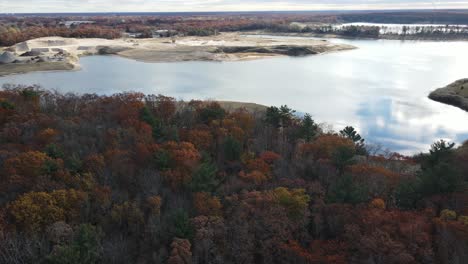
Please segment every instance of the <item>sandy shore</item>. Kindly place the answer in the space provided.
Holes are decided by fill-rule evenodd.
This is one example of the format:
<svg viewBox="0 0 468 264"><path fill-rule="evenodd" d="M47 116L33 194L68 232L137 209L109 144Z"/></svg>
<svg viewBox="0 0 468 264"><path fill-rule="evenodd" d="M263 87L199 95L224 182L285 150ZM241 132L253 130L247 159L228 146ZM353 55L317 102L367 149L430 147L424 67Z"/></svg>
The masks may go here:
<svg viewBox="0 0 468 264"><path fill-rule="evenodd" d="M353 49L356 48L350 45L336 44L324 40L300 39L282 39L259 36L246 36L239 33L223 33L216 36L202 37L177 37L174 42L169 38L139 39L118 39L114 40L98 39L83 39L52 37L34 39L4 49L16 57L14 62L0 64L0 76L9 74L22 73L34 71L63 70L79 69L79 57L83 56L112 54L132 59L148 62L206 61L232 61L258 59L276 56L301 56Z"/></svg>
<svg viewBox="0 0 468 264"><path fill-rule="evenodd" d="M458 107L468 112L468 79L461 79L445 87L436 90L429 94L429 98L436 101Z"/></svg>
<svg viewBox="0 0 468 264"><path fill-rule="evenodd" d="M76 65L71 63L65 62L42 62L38 64L18 64L4 65L0 65L0 76L3 76L15 74L19 74L37 71L57 71L70 70L74 70L78 69Z"/></svg>

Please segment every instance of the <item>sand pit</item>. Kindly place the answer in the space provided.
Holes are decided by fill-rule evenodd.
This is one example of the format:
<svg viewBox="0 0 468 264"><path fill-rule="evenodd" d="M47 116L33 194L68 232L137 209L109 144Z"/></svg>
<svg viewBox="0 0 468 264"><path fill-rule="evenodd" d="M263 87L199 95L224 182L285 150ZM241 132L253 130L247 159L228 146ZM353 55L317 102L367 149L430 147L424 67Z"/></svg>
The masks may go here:
<svg viewBox="0 0 468 264"><path fill-rule="evenodd" d="M103 39L82 39L55 37L49 37L30 40L16 45L13 50L27 50L16 55L22 55L27 51L35 51L29 54L40 54L38 60L30 59L25 55L20 63L35 63L23 69L34 71L46 70L40 62L48 62L47 69L51 68L50 64L56 62L66 62L65 70L69 70L72 64L74 69L79 68L77 57L81 56L100 55L116 55L132 59L148 62L206 61L230 61L258 59L276 56L301 56L317 54L327 52L354 49L354 47L349 45L331 43L326 41L303 38L278 38L262 36L245 36L238 33L223 33L215 36L201 37L177 37L173 43L172 39L164 38L140 39L117 39L113 40ZM3 70L3 72L11 72L11 70Z"/></svg>

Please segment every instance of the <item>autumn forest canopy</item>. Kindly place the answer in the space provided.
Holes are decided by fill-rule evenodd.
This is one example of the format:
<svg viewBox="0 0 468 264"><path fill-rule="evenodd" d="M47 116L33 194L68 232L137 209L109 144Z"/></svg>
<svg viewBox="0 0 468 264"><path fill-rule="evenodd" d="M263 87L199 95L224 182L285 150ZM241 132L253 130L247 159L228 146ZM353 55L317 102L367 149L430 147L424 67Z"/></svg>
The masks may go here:
<svg viewBox="0 0 468 264"><path fill-rule="evenodd" d="M378 154L351 125L337 132L323 130L308 113L301 118L288 106L272 107L255 111L243 108L227 111L217 102L195 101L185 102L161 95L146 95L138 93L121 93L108 96L63 94L36 87L4 87L0 93L0 263L336 263L463 263L449 261L467 259L468 237L468 143L456 146L452 143L441 140L428 147L428 152L409 157L393 153Z"/></svg>

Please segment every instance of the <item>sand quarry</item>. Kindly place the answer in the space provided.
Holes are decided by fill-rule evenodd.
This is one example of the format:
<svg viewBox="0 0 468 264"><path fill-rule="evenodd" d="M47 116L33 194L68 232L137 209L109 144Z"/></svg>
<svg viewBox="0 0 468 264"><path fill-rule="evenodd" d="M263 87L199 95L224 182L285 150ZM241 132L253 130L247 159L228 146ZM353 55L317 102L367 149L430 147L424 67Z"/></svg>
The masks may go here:
<svg viewBox="0 0 468 264"><path fill-rule="evenodd" d="M223 33L215 36L203 37L187 37L143 39L125 38L112 40L100 39L78 39L72 38L50 37L35 39L20 43L13 46L4 48L0 53L0 76L10 74L24 73L34 71L67 70L76 70L80 68L78 57L96 55L116 55L132 59L148 62L206 61L233 61L257 59L276 56L303 56L343 50L355 49L351 45L335 44L328 41L302 38L280 38L268 36L248 36L237 33Z"/></svg>

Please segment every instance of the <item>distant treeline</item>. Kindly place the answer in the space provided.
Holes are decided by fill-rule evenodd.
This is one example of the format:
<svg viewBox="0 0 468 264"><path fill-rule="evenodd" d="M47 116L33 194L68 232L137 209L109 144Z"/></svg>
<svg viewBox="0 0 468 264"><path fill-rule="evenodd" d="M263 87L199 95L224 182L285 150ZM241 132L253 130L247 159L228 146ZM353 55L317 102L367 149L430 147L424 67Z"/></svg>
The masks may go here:
<svg viewBox="0 0 468 264"><path fill-rule="evenodd" d="M426 11L405 11L383 12L373 12L351 13L341 14L337 16L337 20L347 23L358 22L381 23L415 24L451 24L468 25L468 10L440 10L436 11L430 10Z"/></svg>
<svg viewBox="0 0 468 264"><path fill-rule="evenodd" d="M121 37L122 35L120 31L115 29L91 25L84 25L77 28L55 27L33 26L22 28L15 26L4 26L0 25L0 46L9 46L32 39L36 38L52 36L83 38L99 38L112 39Z"/></svg>
<svg viewBox="0 0 468 264"><path fill-rule="evenodd" d="M455 25L468 25L468 11L441 10L436 12L430 11L413 11L349 12L275 12L221 13L144 15L130 14L113 15L109 14L78 16L80 15L64 15L20 16L4 15L0 17L0 46L9 46L32 38L52 36L87 38L106 38L110 39L121 37L123 33L131 33L138 37L150 38L159 30L168 30L172 33L166 36L183 35L208 36L222 32L263 30L269 32L321 33L334 34L352 37L379 37L381 31L376 27L351 26L338 29L325 25L355 22L390 23L401 23L405 24L424 23ZM465 37L466 32L453 30L446 31L439 28L426 28L416 33L421 37L430 38L454 38ZM71 21L92 21L92 24L67 24ZM294 22L316 26L297 27Z"/></svg>

